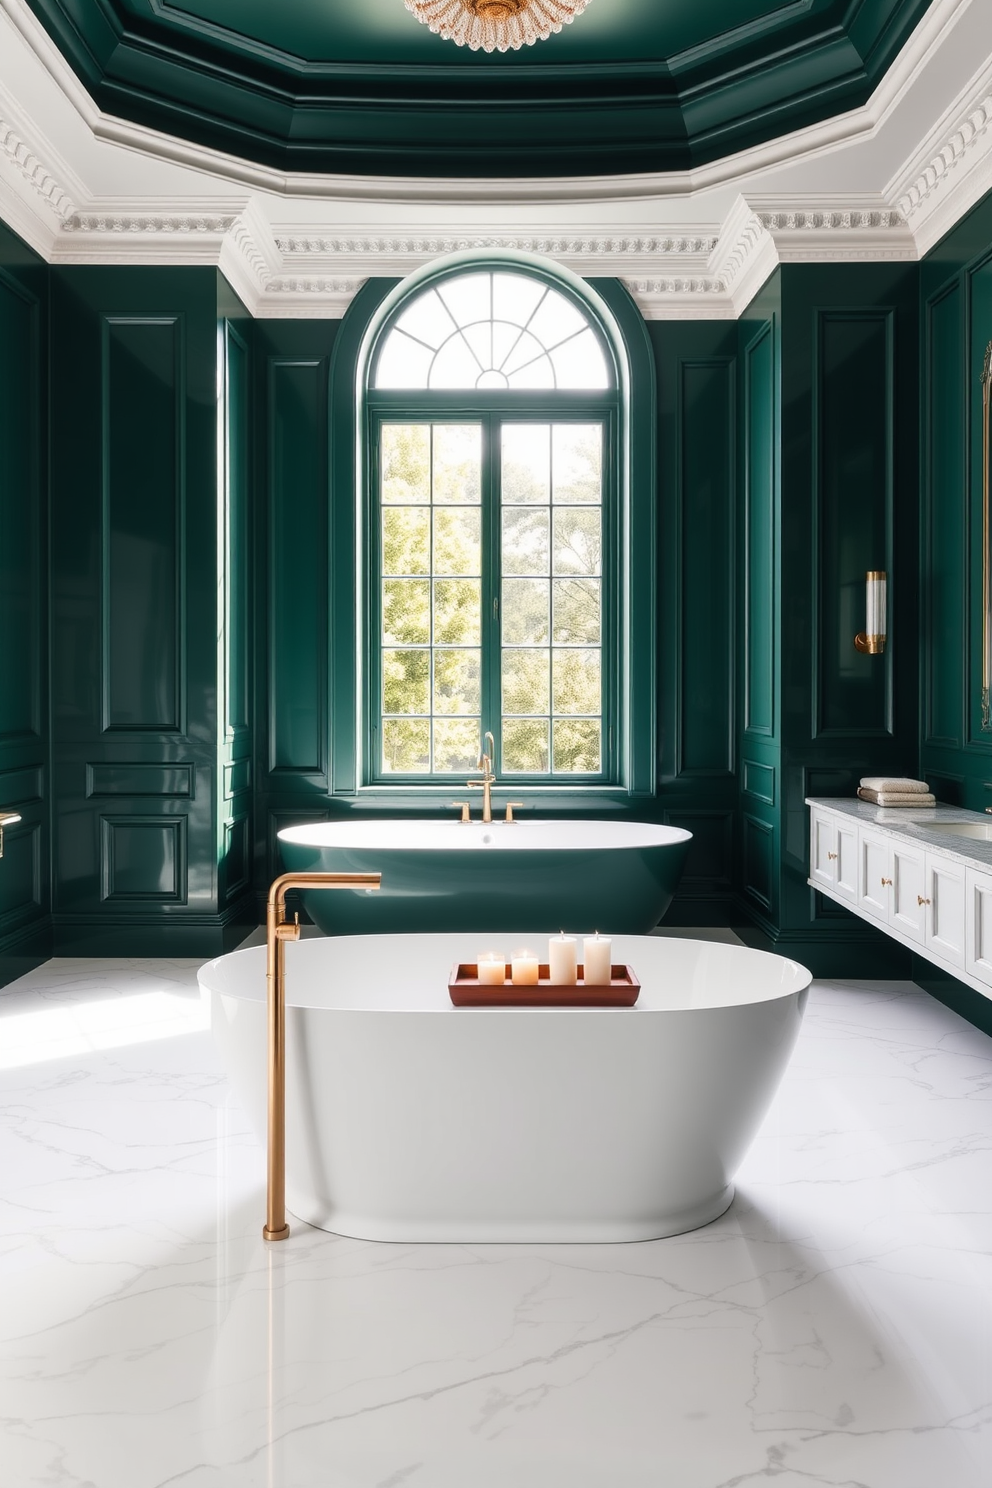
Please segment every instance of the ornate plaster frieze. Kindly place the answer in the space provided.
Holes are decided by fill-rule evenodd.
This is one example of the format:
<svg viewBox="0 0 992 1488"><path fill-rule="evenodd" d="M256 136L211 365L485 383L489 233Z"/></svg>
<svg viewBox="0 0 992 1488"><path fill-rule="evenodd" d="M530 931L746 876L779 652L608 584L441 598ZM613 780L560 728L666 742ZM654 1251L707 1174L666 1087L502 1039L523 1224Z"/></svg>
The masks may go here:
<svg viewBox="0 0 992 1488"><path fill-rule="evenodd" d="M981 70L943 116L901 172L889 184L887 192L913 230L922 254L930 249L949 228L992 187L992 61Z"/></svg>
<svg viewBox="0 0 992 1488"><path fill-rule="evenodd" d="M867 203L806 205L754 203L756 218L773 241L780 262L914 261L920 256L912 232L902 212L882 200Z"/></svg>
<svg viewBox="0 0 992 1488"><path fill-rule="evenodd" d="M257 303L253 312L259 318L341 318L356 293L364 282L364 278L285 276L268 279L264 293Z"/></svg>
<svg viewBox="0 0 992 1488"><path fill-rule="evenodd" d="M231 230L237 219L237 214L147 214L119 211L72 212L62 224L62 233L101 236L145 237L215 238L222 236Z"/></svg>
<svg viewBox="0 0 992 1488"><path fill-rule="evenodd" d="M0 116L0 151L31 190L62 224L74 211L73 201L63 186L10 121Z"/></svg>
<svg viewBox="0 0 992 1488"><path fill-rule="evenodd" d="M713 319L735 319L734 305L724 280L707 275L697 276L671 276L623 278L625 282L646 320Z"/></svg>
<svg viewBox="0 0 992 1488"><path fill-rule="evenodd" d="M712 253L717 241L716 236L690 231L654 236L623 234L544 234L528 236L509 235L379 236L360 237L301 234L275 236L276 247L286 259L300 258L338 260L342 258L400 258L419 262L459 251L482 250L527 252L557 257L631 257L699 256Z"/></svg>

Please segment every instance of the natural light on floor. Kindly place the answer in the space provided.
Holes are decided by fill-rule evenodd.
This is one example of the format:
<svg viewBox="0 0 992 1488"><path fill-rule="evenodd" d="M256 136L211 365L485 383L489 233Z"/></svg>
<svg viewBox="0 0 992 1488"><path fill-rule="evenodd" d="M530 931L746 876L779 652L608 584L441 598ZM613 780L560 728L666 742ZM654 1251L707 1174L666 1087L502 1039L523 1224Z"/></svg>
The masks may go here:
<svg viewBox="0 0 992 1488"><path fill-rule="evenodd" d="M210 1027L209 1007L198 998L159 991L129 996L120 996L0 1018L0 1069L28 1066L100 1050L130 1046L206 1030Z"/></svg>

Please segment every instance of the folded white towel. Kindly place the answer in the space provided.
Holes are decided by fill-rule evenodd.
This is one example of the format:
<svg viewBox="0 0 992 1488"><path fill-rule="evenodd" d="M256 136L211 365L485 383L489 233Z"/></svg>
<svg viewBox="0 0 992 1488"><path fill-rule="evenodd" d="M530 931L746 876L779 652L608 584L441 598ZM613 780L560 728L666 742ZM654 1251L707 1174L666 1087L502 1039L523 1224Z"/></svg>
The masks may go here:
<svg viewBox="0 0 992 1488"><path fill-rule="evenodd" d="M862 788L857 792L860 799L880 806L927 808L936 806L936 798L932 793L879 791Z"/></svg>
<svg viewBox="0 0 992 1488"><path fill-rule="evenodd" d="M864 789L880 792L910 793L929 794L929 787L926 782L909 778L889 777L866 777L861 779L860 786Z"/></svg>

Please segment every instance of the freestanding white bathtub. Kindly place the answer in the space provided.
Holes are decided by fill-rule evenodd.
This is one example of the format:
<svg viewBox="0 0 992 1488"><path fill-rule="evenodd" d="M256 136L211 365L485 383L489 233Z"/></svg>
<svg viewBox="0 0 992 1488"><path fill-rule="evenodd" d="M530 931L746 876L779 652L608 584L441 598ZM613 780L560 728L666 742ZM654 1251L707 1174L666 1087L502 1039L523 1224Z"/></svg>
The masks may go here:
<svg viewBox="0 0 992 1488"><path fill-rule="evenodd" d="M488 948L514 950L527 940L460 933L311 939L287 946L287 1204L292 1213L318 1227L361 1238L408 1242L609 1242L642 1240L680 1233L715 1220L733 1200L732 1178L772 1099L799 1031L810 974L793 961L744 948L668 938L614 937L614 960L632 965L643 987L634 1009L515 1008L453 1009L446 989L450 967ZM263 1141L266 1109L265 948L259 947L219 957L198 973L231 1080Z"/></svg>

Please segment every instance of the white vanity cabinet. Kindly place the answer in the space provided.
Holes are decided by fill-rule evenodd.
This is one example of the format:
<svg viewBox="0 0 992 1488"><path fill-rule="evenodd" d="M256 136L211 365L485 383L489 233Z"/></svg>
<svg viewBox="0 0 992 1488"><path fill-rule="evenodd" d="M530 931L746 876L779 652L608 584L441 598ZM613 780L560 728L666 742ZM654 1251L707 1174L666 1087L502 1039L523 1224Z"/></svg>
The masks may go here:
<svg viewBox="0 0 992 1488"><path fill-rule="evenodd" d="M932 851L913 817L907 817L906 826L890 811L891 820L877 821L877 812L850 802L839 803L811 800L810 885L839 902L905 945L974 987L992 996L992 862L985 870L973 866L965 839L958 850L946 825L940 831L940 851ZM942 808L952 823L980 820L977 816Z"/></svg>
<svg viewBox="0 0 992 1488"><path fill-rule="evenodd" d="M811 816L811 843L810 868L812 880L839 898L855 903L858 893L858 833L856 824L848 822L831 813L814 809Z"/></svg>
<svg viewBox="0 0 992 1488"><path fill-rule="evenodd" d="M926 922L926 944L934 955L953 967L964 969L966 960L966 868L948 859L927 855L925 902L924 907Z"/></svg>
<svg viewBox="0 0 992 1488"><path fill-rule="evenodd" d="M891 926L913 941L924 943L926 935L925 855L923 849L894 843L890 838L863 828L859 834L858 877L858 906L866 916Z"/></svg>

